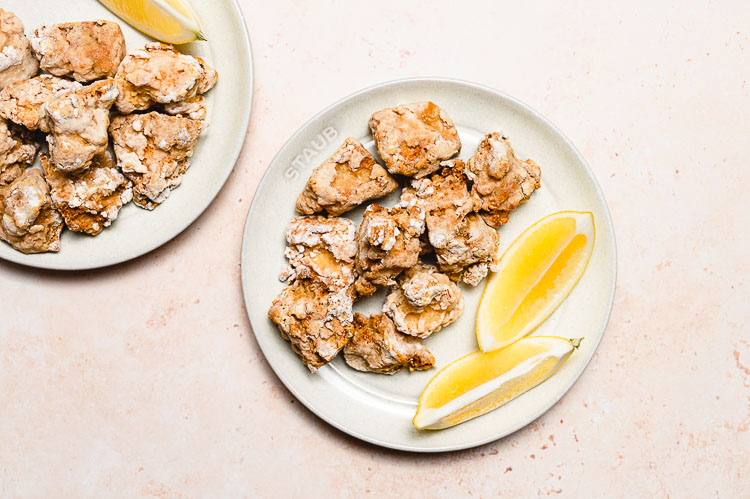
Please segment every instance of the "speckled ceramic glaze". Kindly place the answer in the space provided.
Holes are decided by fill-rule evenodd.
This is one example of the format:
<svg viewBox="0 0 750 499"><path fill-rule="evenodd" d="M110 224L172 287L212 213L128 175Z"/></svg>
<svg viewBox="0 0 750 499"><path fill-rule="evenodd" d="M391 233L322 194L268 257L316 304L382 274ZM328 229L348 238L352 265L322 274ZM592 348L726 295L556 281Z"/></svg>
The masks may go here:
<svg viewBox="0 0 750 499"><path fill-rule="evenodd" d="M61 237L61 251L26 256L0 241L0 258L35 267L68 270L90 269L115 264L143 255L175 237L196 219L208 206L218 193L231 172L240 152L249 122L253 89L252 57L247 31L239 8L233 0L220 0L212 2L191 2L202 24L208 41L192 43L177 47L180 51L203 58L219 72L217 85L206 96L208 129L202 133L182 183L164 203L151 212L137 207L132 203L124 207L111 227L94 237L65 230ZM101 19L119 22L125 36L128 51L134 50L153 40L131 27L94 0L71 0L63 2L49 2L10 0L1 6L13 12L21 19L28 35L37 26L44 24Z"/></svg>
<svg viewBox="0 0 750 499"><path fill-rule="evenodd" d="M257 190L247 218L242 251L242 277L246 305L255 336L273 370L294 395L317 415L344 432L375 444L404 450L433 452L471 447L505 436L537 418L561 398L583 372L601 340L612 307L615 286L616 256L614 233L607 206L596 181L581 155L559 130L540 115L518 101L493 89L462 81L432 78L400 80L371 87L348 97L321 112L302 127L282 148L267 170ZM477 347L473 321L485 281L475 288L461 285L467 305L460 320L424 341L437 359L432 370L387 376L355 371L346 365L341 356L311 375L267 316L268 307L284 285L277 278L285 262L284 256L286 224L295 215L294 204L313 168L330 156L348 136L354 137L374 152L374 145L367 124L370 115L381 108L430 99L443 108L454 121L462 141L461 159L469 159L485 132L500 130L507 136L520 158L533 158L542 168L542 187L511 216L509 223L499 229L502 252L528 225L549 214L563 210L592 211L596 227L596 244L587 270L569 297L533 334L584 338L582 346L551 379L491 413L443 431L416 431L411 422L421 390L440 368ZM377 314L385 297L382 291L355 304L355 310ZM359 224L363 208L345 214ZM398 192L379 202L390 207L398 197Z"/></svg>

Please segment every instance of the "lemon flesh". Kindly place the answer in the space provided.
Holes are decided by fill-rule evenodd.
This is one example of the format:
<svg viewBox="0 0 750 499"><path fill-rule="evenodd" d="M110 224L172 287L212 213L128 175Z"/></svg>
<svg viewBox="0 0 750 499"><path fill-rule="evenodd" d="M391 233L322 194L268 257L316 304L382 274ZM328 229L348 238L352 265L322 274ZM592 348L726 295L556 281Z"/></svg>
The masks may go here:
<svg viewBox="0 0 750 499"><path fill-rule="evenodd" d="M182 44L197 40L205 40L200 23L190 5L184 0L98 0L107 8L136 29L160 41L175 44Z"/></svg>
<svg viewBox="0 0 750 499"><path fill-rule="evenodd" d="M565 299L583 274L592 253L595 239L595 230L593 216L590 212L574 212L568 211L554 214L540 220L526 230L514 241L501 258L498 271L489 278L478 309L476 324L477 339L481 350L487 352L502 348L527 335L546 319Z"/></svg>
<svg viewBox="0 0 750 499"><path fill-rule="evenodd" d="M564 338L539 336L522 339L504 349L488 353L477 351L460 358L439 371L428 384L422 393L413 423L419 429L443 429L480 416L510 401L544 381L564 363L578 345L578 340L569 340Z"/></svg>

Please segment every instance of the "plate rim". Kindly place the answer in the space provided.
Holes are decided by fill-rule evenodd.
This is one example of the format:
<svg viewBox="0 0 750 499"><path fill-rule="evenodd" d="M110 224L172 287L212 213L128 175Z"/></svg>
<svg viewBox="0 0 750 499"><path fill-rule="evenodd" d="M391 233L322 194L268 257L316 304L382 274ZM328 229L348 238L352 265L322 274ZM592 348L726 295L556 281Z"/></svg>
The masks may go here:
<svg viewBox="0 0 750 499"><path fill-rule="evenodd" d="M16 251L10 252L6 255L0 254L0 260L30 268L68 272L100 269L113 266L131 261L150 253L173 240L199 219L215 200L224 187L235 168L245 143L253 109L255 73L254 66L254 57L246 19L239 4L239 0L228 0L227 5L238 18L244 47L247 49L248 59L248 74L249 86L251 90L241 129L243 133L243 138L233 155L232 168L228 169L214 191L207 197L194 218L181 224L175 224L176 230L167 239L156 241L147 245L135 252L124 257L103 257L93 264L77 264L69 265L57 263L57 260L49 262L40 261L34 262L34 254L26 254ZM117 22L126 22L121 20Z"/></svg>
<svg viewBox="0 0 750 499"><path fill-rule="evenodd" d="M253 334L267 364L282 383L308 410L331 426L344 433L368 443L395 450L419 453L437 453L464 450L480 446L506 437L527 426L548 411L563 398L583 374L597 350L603 338L610 320L613 308L617 282L617 249L614 225L609 208L601 188L590 166L578 149L562 131L542 114L518 99L504 92L484 84L456 78L431 76L427 77L413 77L394 79L374 84L349 94L327 106L303 123L278 150L264 172L255 190L244 224L240 257L240 273L245 309ZM608 299L608 308L605 320L600 328L596 344L570 382L565 385L559 396L555 397L528 418L526 422L518 424L507 431L459 444L425 448L417 446L394 443L362 434L341 424L315 408L306 399L269 360L263 345L258 336L250 315L248 283L245 271L246 249L249 238L249 225L257 208L257 193L269 181L271 167L284 150L317 119L339 106L368 92L385 87L395 86L410 82L437 83L449 83L485 91L506 99L528 112L553 130L573 152L576 158L584 167L585 173L595 188L596 197L602 202L606 221L611 230L609 241L612 248L612 257L610 263L610 271L613 277Z"/></svg>

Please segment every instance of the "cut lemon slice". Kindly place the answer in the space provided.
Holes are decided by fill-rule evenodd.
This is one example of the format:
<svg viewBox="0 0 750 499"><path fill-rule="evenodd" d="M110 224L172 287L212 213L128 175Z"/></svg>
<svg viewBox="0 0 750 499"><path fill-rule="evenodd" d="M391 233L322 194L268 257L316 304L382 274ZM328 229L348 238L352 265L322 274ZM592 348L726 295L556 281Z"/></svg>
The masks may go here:
<svg viewBox="0 0 750 499"><path fill-rule="evenodd" d="M443 429L463 422L484 414L504 404L541 383L557 370L570 356L581 340L569 340L562 337L527 337L504 349L488 353L477 351L460 358L439 371L427 385L422 393L413 423L419 429Z"/></svg>
<svg viewBox="0 0 750 499"><path fill-rule="evenodd" d="M527 335L546 319L564 300L575 286L585 269L592 253L595 239L595 227L592 213L567 211L553 214L541 219L523 232L511 245L501 257L498 271L489 278L481 299L477 314L476 325L477 338L480 349L487 352L502 348Z"/></svg>
<svg viewBox="0 0 750 499"><path fill-rule="evenodd" d="M175 44L182 44L197 40L205 40L200 23L190 5L184 0L100 0L98 1L130 25L142 32L160 41Z"/></svg>

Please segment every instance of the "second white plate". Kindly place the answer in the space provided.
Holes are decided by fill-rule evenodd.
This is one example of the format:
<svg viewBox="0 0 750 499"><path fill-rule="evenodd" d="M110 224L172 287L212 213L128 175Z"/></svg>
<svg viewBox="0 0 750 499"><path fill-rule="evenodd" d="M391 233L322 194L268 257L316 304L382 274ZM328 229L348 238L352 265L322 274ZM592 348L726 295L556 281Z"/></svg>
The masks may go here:
<svg viewBox="0 0 750 499"><path fill-rule="evenodd" d="M0 258L33 267L67 270L91 269L123 262L147 253L172 239L192 223L209 205L218 193L231 172L242 148L249 121L253 89L253 76L250 43L241 11L234 0L221 0L213 2L192 2L193 7L202 23L208 41L192 43L177 47L180 51L203 58L219 72L217 86L206 94L209 128L202 133L182 183L163 204L149 212L131 203L123 208L111 227L94 237L66 230L61 234L61 248L59 252L27 255L16 251L0 240ZM128 25L97 2L90 0L68 0L61 2L50 0L5 0L2 7L16 14L23 22L27 35L42 24L103 19L118 22L125 36L128 52L141 48L145 43L154 41Z"/></svg>
<svg viewBox="0 0 750 499"><path fill-rule="evenodd" d="M590 169L571 143L545 118L511 97L480 85L448 79L409 79L382 84L356 93L329 107L305 124L283 147L268 168L256 192L246 222L242 252L242 279L246 305L253 330L266 358L283 383L309 409L334 426L354 436L379 445L403 450L433 452L467 448L498 439L533 421L560 399L581 374L601 341L611 310L615 285L616 259L614 234L606 203ZM436 367L427 371L399 373L393 376L358 372L348 367L340 356L314 374L310 374L267 316L269 305L285 285L276 279L284 264L285 228L295 214L295 199L302 190L313 168L332 155L348 135L358 139L374 153L373 142L367 125L370 114L382 108L431 99L451 116L461 136L463 160L472 155L485 132L502 130L520 157L534 159L542 168L542 188L511 215L509 223L499 229L502 251L527 227L544 216L562 210L593 211L598 238L588 268L576 288L558 310L536 330L534 334L585 338L581 347L561 369L546 382L491 413L452 428L439 431L417 431L411 423L421 391L438 370L459 357L477 349L474 321L484 282L477 287L460 286L465 297L465 311L458 321L424 341L436 358ZM383 291L356 304L354 310L378 314L384 299ZM362 208L344 215L360 223ZM397 193L378 203L391 207L398 197Z"/></svg>

